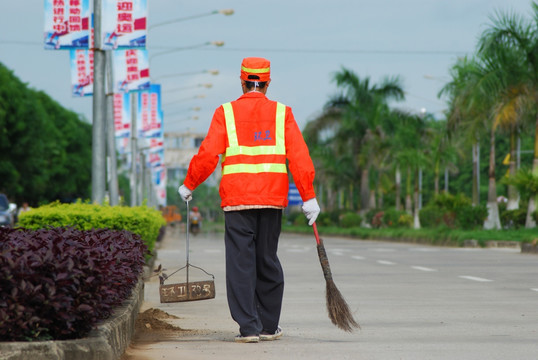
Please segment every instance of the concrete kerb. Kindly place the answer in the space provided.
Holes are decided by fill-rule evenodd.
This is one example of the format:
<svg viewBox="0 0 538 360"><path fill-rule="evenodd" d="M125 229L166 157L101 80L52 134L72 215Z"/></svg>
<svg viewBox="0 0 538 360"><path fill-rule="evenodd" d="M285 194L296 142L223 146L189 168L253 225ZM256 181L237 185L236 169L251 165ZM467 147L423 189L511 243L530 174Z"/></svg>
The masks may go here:
<svg viewBox="0 0 538 360"><path fill-rule="evenodd" d="M122 306L116 308L113 315L89 333L87 337L81 339L54 341L22 342L0 342L0 360L26 360L30 359L51 360L66 360L70 359L85 360L116 360L121 357L129 345L135 330L135 322L144 298L144 278L140 277L131 295ZM145 267L145 276L149 268Z"/></svg>

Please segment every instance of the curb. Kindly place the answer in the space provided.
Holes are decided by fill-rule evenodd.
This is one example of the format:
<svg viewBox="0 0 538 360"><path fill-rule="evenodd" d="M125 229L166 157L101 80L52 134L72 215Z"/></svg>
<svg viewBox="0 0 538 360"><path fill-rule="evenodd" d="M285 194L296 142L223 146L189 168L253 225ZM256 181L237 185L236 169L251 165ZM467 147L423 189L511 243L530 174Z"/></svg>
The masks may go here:
<svg viewBox="0 0 538 360"><path fill-rule="evenodd" d="M533 243L523 243L521 249L522 253L533 254L538 254L538 249L537 244Z"/></svg>
<svg viewBox="0 0 538 360"><path fill-rule="evenodd" d="M0 342L0 360L26 360L30 359L51 360L66 360L70 359L83 360L115 360L121 357L129 345L135 330L135 322L144 298L144 279L140 276L138 282L134 288L130 297L120 306L115 309L113 315L90 332L87 337L81 339L50 341L26 342Z"/></svg>

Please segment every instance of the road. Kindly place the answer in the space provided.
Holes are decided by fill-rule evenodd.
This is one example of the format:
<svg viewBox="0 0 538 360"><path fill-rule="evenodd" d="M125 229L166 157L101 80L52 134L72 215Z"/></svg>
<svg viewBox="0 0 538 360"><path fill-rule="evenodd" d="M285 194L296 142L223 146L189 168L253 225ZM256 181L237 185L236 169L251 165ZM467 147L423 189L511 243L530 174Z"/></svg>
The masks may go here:
<svg viewBox="0 0 538 360"><path fill-rule="evenodd" d="M166 321L176 326L193 331L146 339L139 336L127 352L129 360L142 359L353 359L406 359L410 360L453 359L538 359L538 256L522 254L514 249L453 248L373 241L359 241L322 235L330 262L334 280L361 325L361 329L353 333L346 333L333 326L327 316L325 305L325 283L317 255L314 235L282 234L279 250L286 281L281 324L285 335L278 341L253 344L239 344L232 342L239 329L228 313L225 290L223 234L200 234L190 241L190 262L215 275L216 297L210 300L165 304L159 302L158 280L154 277L146 283L145 300L142 310L159 309L178 318ZM169 231L159 249L157 263L171 270L185 264L185 236L176 231ZM184 283L184 273L177 273L181 277L169 279L167 283Z"/></svg>

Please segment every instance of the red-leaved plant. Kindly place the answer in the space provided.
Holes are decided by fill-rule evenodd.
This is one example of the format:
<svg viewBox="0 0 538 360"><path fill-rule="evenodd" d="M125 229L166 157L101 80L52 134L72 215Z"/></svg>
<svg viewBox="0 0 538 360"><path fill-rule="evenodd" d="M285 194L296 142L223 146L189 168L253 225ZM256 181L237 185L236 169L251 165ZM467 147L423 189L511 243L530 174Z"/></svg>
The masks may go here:
<svg viewBox="0 0 538 360"><path fill-rule="evenodd" d="M138 235L125 231L115 231L104 229L83 231L72 228L53 228L37 230L17 229L0 227L0 341L63 340L83 337L101 320L110 316L114 307L120 305L130 294L143 270L144 257L147 253L147 248Z"/></svg>

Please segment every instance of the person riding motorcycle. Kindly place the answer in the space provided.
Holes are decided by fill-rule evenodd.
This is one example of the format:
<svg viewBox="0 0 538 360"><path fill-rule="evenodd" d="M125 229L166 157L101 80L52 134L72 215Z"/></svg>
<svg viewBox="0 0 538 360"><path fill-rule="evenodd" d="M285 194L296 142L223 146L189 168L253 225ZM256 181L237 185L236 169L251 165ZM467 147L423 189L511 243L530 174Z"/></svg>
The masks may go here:
<svg viewBox="0 0 538 360"><path fill-rule="evenodd" d="M189 215L190 228L189 231L194 234L197 234L200 230L202 218L201 214L197 206L194 206L190 212Z"/></svg>

